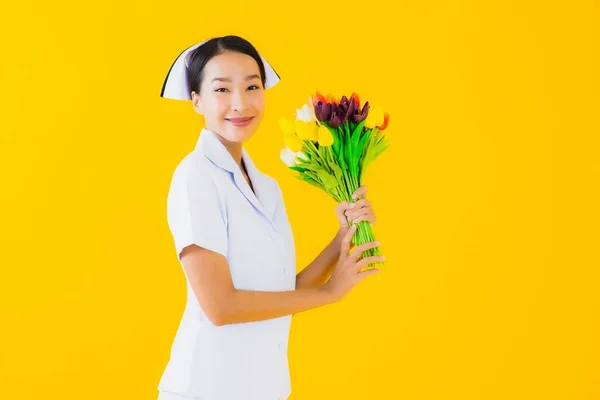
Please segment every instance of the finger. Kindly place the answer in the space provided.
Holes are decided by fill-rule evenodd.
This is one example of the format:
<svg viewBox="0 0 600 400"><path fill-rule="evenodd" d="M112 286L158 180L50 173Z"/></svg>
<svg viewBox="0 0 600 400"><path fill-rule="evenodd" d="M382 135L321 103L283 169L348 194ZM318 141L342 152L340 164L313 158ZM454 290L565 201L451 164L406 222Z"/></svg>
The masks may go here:
<svg viewBox="0 0 600 400"><path fill-rule="evenodd" d="M353 225L346 233L342 239L341 246L341 256L345 257L349 254L350 248L350 247L354 233L357 229L357 225Z"/></svg>
<svg viewBox="0 0 600 400"><path fill-rule="evenodd" d="M353 193L352 197L355 199L359 198L361 196L365 195L367 191L367 187L365 186L361 186Z"/></svg>
<svg viewBox="0 0 600 400"><path fill-rule="evenodd" d="M348 207L345 212L346 216L349 216L350 214L355 212L362 208L369 207L371 207L371 203L367 200L366 199L362 199L354 203L349 203L354 205L354 207Z"/></svg>
<svg viewBox="0 0 600 400"><path fill-rule="evenodd" d="M346 211L347 210L352 209L356 207L356 203L345 201L341 201L336 207L336 212L340 212L341 213Z"/></svg>
<svg viewBox="0 0 600 400"><path fill-rule="evenodd" d="M348 222L347 217L345 213L349 211L345 211L354 207L354 203L346 202L348 201L343 201L336 206L335 211L336 214L338 218L340 224L342 228L348 227Z"/></svg>
<svg viewBox="0 0 600 400"><path fill-rule="evenodd" d="M347 217L349 220L353 220L362 215L374 214L374 211L372 207L364 207L357 210L350 212L349 212Z"/></svg>
<svg viewBox="0 0 600 400"><path fill-rule="evenodd" d="M352 254L354 258L354 260L358 260L359 256L365 251L369 249L378 247L381 244L377 241L373 241L371 242L365 243L355 247L355 248ZM352 226L356 226L358 225L354 225Z"/></svg>
<svg viewBox="0 0 600 400"><path fill-rule="evenodd" d="M369 256L371 257L366 257L357 262L352 268L351 268L353 272L355 271L357 272L371 264L381 262L385 260L385 256Z"/></svg>
<svg viewBox="0 0 600 400"><path fill-rule="evenodd" d="M367 214L359 217L354 220L353 221L354 224L357 224L364 221L374 224L376 222L376 218L375 215L371 214Z"/></svg>
<svg viewBox="0 0 600 400"><path fill-rule="evenodd" d="M359 280L361 280L369 276L374 275L375 275L381 272L381 270L377 268L373 268L362 272L360 272L357 274L359 278Z"/></svg>
<svg viewBox="0 0 600 400"><path fill-rule="evenodd" d="M356 209L363 207L367 207L371 206L371 202L369 200L365 199L361 199L354 203L356 205Z"/></svg>

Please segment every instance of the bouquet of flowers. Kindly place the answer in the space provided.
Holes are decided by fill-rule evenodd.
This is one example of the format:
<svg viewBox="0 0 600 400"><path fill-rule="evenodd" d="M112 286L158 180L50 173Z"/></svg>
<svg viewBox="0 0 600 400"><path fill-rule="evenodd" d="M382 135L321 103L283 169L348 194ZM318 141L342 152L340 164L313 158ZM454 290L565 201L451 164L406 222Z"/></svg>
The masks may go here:
<svg viewBox="0 0 600 400"><path fill-rule="evenodd" d="M389 140L383 132L388 124L390 116L379 107L370 107L368 100L362 107L358 96L355 92L350 97L342 96L339 100L331 95L324 96L317 91L302 108L296 110L295 120L282 117L279 122L285 146L281 151L280 158L290 169L298 173L297 178L324 191L338 203L343 201L354 202L351 195L362 185L367 167L389 147ZM360 221L353 238L353 244L358 245L376 240L371 224L367 221ZM364 251L362 257L381 255L379 247Z"/></svg>

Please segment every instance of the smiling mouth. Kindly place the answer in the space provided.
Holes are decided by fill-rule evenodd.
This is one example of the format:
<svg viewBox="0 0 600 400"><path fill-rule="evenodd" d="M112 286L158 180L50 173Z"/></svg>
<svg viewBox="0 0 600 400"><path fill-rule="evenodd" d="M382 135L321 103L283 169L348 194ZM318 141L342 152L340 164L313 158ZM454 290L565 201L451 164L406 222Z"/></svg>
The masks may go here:
<svg viewBox="0 0 600 400"><path fill-rule="evenodd" d="M227 120L234 123L244 123L249 121L253 119L255 117L244 117L242 118L226 118L226 120Z"/></svg>

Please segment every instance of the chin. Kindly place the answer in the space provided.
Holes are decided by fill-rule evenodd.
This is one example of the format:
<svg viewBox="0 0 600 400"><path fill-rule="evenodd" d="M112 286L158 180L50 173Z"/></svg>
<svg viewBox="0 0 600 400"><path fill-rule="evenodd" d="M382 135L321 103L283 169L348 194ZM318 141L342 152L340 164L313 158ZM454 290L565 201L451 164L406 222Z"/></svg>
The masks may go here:
<svg viewBox="0 0 600 400"><path fill-rule="evenodd" d="M232 129L230 126L225 129L220 129L219 135L231 143L241 143L247 140L255 133L251 130L241 130L237 128Z"/></svg>
<svg viewBox="0 0 600 400"><path fill-rule="evenodd" d="M252 123L244 127L228 126L222 131L226 134L225 138L229 141L239 143L244 142L250 139L254 134L257 130L259 124L255 121Z"/></svg>

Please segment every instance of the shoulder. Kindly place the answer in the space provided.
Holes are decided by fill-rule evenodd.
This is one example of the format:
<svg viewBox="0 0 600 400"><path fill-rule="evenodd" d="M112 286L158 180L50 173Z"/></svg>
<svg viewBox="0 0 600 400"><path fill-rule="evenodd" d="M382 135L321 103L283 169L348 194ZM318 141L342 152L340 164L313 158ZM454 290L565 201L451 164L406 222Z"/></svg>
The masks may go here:
<svg viewBox="0 0 600 400"><path fill-rule="evenodd" d="M179 188L180 186L185 187L192 185L198 187L212 187L214 184L213 176L214 172L208 159L201 153L194 151L189 153L179 161L172 174L170 187L171 191Z"/></svg>

